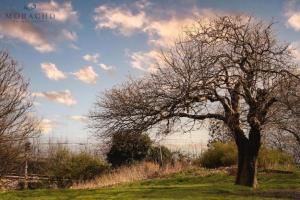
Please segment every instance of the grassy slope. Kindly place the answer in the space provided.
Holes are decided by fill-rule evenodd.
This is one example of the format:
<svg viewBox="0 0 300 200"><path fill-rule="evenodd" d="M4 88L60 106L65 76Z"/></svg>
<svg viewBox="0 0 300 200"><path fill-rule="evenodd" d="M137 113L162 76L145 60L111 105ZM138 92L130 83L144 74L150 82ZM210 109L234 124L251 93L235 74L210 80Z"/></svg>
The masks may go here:
<svg viewBox="0 0 300 200"><path fill-rule="evenodd" d="M259 190L255 192L255 196L249 188L233 185L234 177L223 174L200 177L193 171L174 175L166 178L143 181L135 183L122 185L94 190L40 190L24 191L0 193L0 199L21 200L51 200L80 199L84 200L97 199L112 199L129 200L149 199L153 200L188 199L192 200L203 199L274 199L260 196L257 193L263 191L272 191L272 195L274 198L274 192L282 191L285 196L297 191L300 191L300 172L298 171L291 174L282 174L274 173L266 174L264 173L259 175Z"/></svg>

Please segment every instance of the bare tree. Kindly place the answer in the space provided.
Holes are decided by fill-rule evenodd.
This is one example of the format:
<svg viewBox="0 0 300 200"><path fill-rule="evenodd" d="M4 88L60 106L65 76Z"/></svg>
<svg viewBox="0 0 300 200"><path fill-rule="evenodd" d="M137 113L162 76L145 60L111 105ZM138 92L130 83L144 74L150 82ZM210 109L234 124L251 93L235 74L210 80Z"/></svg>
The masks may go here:
<svg viewBox="0 0 300 200"><path fill-rule="evenodd" d="M281 97L276 105L271 109L269 118L267 126L265 127L266 131L270 133L266 140L269 144L283 150L290 152L293 156L296 162L300 162L300 86L300 81L296 79L291 79L288 81L284 82L278 91Z"/></svg>
<svg viewBox="0 0 300 200"><path fill-rule="evenodd" d="M294 74L296 66L293 62L293 58L287 44L281 44L276 38L272 30L272 23L266 23L244 16L226 16L213 19L208 23L199 22L186 32L184 38L168 51L162 53L157 72L137 80L131 80L120 86L106 91L104 95L97 100L94 110L90 112L91 126L99 136L105 136L130 130L137 131L143 131L163 125L169 130L172 125L177 124L188 119L194 122L202 121L206 119L213 119L223 122L233 134L238 151L238 169L235 183L255 187L257 183L257 159L261 143L262 129L267 122L270 108L276 104L279 97L276 91L284 81L288 81L292 77L299 79L299 74Z"/></svg>
<svg viewBox="0 0 300 200"><path fill-rule="evenodd" d="M27 139L37 132L35 121L31 113L32 103L28 89L28 82L24 80L19 67L15 61L4 51L0 51L0 158L1 162L0 169L0 176L14 169L17 162L20 154L24 152Z"/></svg>
<svg viewBox="0 0 300 200"><path fill-rule="evenodd" d="M300 81L296 80L292 80L286 83L285 83L284 87L282 87L280 92L282 93L281 106L276 110L279 110L279 115L276 115L272 116L279 130L286 132L292 135L295 139L300 147L300 89L299 84L300 86Z"/></svg>

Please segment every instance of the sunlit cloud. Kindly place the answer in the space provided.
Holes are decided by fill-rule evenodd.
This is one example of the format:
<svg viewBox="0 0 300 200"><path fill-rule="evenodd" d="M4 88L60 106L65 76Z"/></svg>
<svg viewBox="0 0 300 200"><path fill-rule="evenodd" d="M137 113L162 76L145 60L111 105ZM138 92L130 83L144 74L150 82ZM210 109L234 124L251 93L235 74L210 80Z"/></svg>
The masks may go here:
<svg viewBox="0 0 300 200"><path fill-rule="evenodd" d="M300 29L300 11L296 12L294 12L288 13L288 17L287 22L288 26L292 27L295 31L299 31Z"/></svg>
<svg viewBox="0 0 300 200"><path fill-rule="evenodd" d="M68 117L68 119L78 122L86 123L88 119L86 116L78 115L72 115Z"/></svg>
<svg viewBox="0 0 300 200"><path fill-rule="evenodd" d="M65 90L63 91L54 91L40 92L32 93L32 96L37 97L46 98L47 100L63 104L67 106L71 106L76 104L77 103L72 94L69 90Z"/></svg>
<svg viewBox="0 0 300 200"><path fill-rule="evenodd" d="M45 74L49 79L55 80L59 80L67 78L67 76L61 71L57 68L55 64L51 63L41 63L41 68Z"/></svg>
<svg viewBox="0 0 300 200"><path fill-rule="evenodd" d="M149 36L149 44L151 44L158 47L166 47L172 45L180 35L180 34L184 28L191 26L195 23L195 18L183 18L183 19L175 17L167 20L152 21L154 22L149 23L147 27L146 26L144 30Z"/></svg>
<svg viewBox="0 0 300 200"><path fill-rule="evenodd" d="M31 13L36 14L44 13L48 14L51 13L53 17L48 20L53 20L45 26L34 22L29 20L30 19L24 20L20 18L12 20L6 19L0 20L0 35L8 39L21 41L31 46L38 51L42 53L54 52L57 48L57 44L65 40L72 41L76 41L78 37L76 32L65 29L61 30L59 29L58 24L62 24L65 28L72 24L79 24L78 19L78 14L75 10L74 12L71 2L65 2L60 4L52 0L53 1L47 2L29 3L28 6L35 6Z"/></svg>
<svg viewBox="0 0 300 200"><path fill-rule="evenodd" d="M87 54L83 56L83 59L89 62L98 63L99 55L100 54L97 53L93 54Z"/></svg>
<svg viewBox="0 0 300 200"><path fill-rule="evenodd" d="M6 37L13 39L17 39L28 44L29 45L33 46L36 50L42 53L49 52L51 52L55 50L55 45L50 42L42 31L42 30L35 26L30 22L26 21L22 22L23 21L0 21L0 34L1 34Z"/></svg>
<svg viewBox="0 0 300 200"><path fill-rule="evenodd" d="M296 1L287 1L286 6L285 16L287 17L286 25L289 27L293 28L295 31L299 31L300 29L300 9L297 9Z"/></svg>
<svg viewBox="0 0 300 200"><path fill-rule="evenodd" d="M40 12L51 12L55 17L54 19L59 22L69 22L78 23L78 15L77 11L73 10L73 8L71 2L72 1L65 2L60 4L52 0L49 2L42 2L36 3L36 9Z"/></svg>
<svg viewBox="0 0 300 200"><path fill-rule="evenodd" d="M87 66L83 68L78 71L73 73L74 76L79 80L85 83L90 84L96 84L96 82L98 78L98 76L96 72L94 71L92 66Z"/></svg>
<svg viewBox="0 0 300 200"><path fill-rule="evenodd" d="M55 121L48 119L44 119L40 122L39 123L39 127L38 127L41 132L47 134L52 132L53 130L53 129L57 127L57 123Z"/></svg>
<svg viewBox="0 0 300 200"><path fill-rule="evenodd" d="M152 50L153 51L145 52L135 52L130 54L131 64L132 67L143 71L151 72L155 72L157 68L157 65L159 61L160 56L159 52Z"/></svg>
<svg viewBox="0 0 300 200"><path fill-rule="evenodd" d="M137 7L137 11L134 12L127 7L118 6L112 7L114 6L101 5L95 9L94 21L96 22L96 29L102 29L106 28L114 30L126 36L130 35L137 32L143 32L147 34L149 39L148 43L158 47L164 47L170 44L172 45L184 28L192 26L196 20L210 17L215 16L215 11L208 9L203 9L191 8L189 13L185 15L177 15L176 12L168 12L168 17L160 18L158 16L154 16L146 11L145 7L147 7L144 3L143 6L139 6L135 5ZM160 11L162 12L166 13L165 11Z"/></svg>
<svg viewBox="0 0 300 200"><path fill-rule="evenodd" d="M182 13L170 12L162 10L160 11L164 17L160 17L159 15L155 15L147 10L148 4L141 0L141 3L132 5L135 9L131 7L121 6L114 6L102 5L96 8L95 11L94 19L96 23L96 29L103 29L105 28L114 30L126 36L139 32L145 33L148 37L148 43L152 49L146 52L134 52L129 55L131 66L136 69L149 72L154 72L157 68L157 64L159 53L155 49L160 49L167 48L173 45L176 40L180 37L182 37L183 30L187 30L195 24L196 20L202 19L203 20L209 19L215 16L216 11L209 9L200 9L196 7L191 8L188 13ZM225 14L222 12L217 12L220 14Z"/></svg>
<svg viewBox="0 0 300 200"><path fill-rule="evenodd" d="M135 14L128 9L119 7L114 7L105 5L101 5L95 9L94 21L96 22L96 29L101 29L105 28L114 29L118 30L120 33L127 36L131 34L136 30L142 29L145 25L146 17L145 19L145 14L144 12L140 12Z"/></svg>

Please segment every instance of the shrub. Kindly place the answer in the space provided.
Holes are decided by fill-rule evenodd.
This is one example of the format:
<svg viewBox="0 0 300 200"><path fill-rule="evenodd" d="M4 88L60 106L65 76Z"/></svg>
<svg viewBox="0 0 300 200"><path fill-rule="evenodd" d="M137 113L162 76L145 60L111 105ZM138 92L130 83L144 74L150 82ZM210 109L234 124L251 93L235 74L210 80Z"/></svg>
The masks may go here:
<svg viewBox="0 0 300 200"><path fill-rule="evenodd" d="M210 168L215 168L229 166L237 164L237 151L234 142L223 143L219 142L214 142L209 147L200 157L194 161L194 164L199 165L203 167ZM292 165L292 157L285 152L273 149L269 149L265 147L262 147L259 154L258 161L258 166L261 168L272 168L281 166Z"/></svg>
<svg viewBox="0 0 300 200"><path fill-rule="evenodd" d="M215 142L200 156L199 160L196 161L196 164L199 164L204 167L209 168L215 168L225 166L230 166L236 164L237 153L236 148L233 142L226 143L216 142Z"/></svg>
<svg viewBox="0 0 300 200"><path fill-rule="evenodd" d="M72 155L70 151L66 148L60 147L58 147L55 151L51 153L48 158L48 175L55 178L66 179L70 179L71 177L71 159Z"/></svg>
<svg viewBox="0 0 300 200"><path fill-rule="evenodd" d="M94 157L89 154L85 152L81 152L80 154L74 155L73 156L71 160L71 175L72 179L79 180L87 180L92 179L99 175L108 169L108 165L103 162L103 160L97 157Z"/></svg>
<svg viewBox="0 0 300 200"><path fill-rule="evenodd" d="M145 159L147 155L152 143L151 140L148 135L139 133L126 133L122 134L114 134L112 138L111 144L111 148L107 154L107 161L112 164L113 167L121 166L121 165L134 163L136 161L140 161Z"/></svg>
<svg viewBox="0 0 300 200"><path fill-rule="evenodd" d="M163 146L159 147L160 146L151 146L151 147L147 156L147 160L150 161L157 163L161 164L159 165L164 165L172 162L172 153L167 147ZM161 154L162 156L162 163L161 160Z"/></svg>
<svg viewBox="0 0 300 200"><path fill-rule="evenodd" d="M48 169L47 174L55 180L58 181L58 185L61 187L68 185L73 181L84 181L90 179L92 179L97 176L104 172L107 168L107 164L101 159L93 156L85 152L77 153L72 152L66 148L61 148L59 147L49 156L48 161Z"/></svg>

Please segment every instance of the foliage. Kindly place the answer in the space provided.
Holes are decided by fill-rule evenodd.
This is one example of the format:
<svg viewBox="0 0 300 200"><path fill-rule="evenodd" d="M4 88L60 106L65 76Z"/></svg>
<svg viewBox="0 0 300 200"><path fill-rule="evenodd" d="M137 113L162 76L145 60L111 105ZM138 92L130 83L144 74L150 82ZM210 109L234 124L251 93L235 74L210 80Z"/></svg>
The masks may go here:
<svg viewBox="0 0 300 200"><path fill-rule="evenodd" d="M196 164L199 164L204 167L209 168L215 168L219 167L230 166L236 164L237 156L237 151L235 146L233 142L226 143L216 142L215 142L206 150L196 162Z"/></svg>
<svg viewBox="0 0 300 200"><path fill-rule="evenodd" d="M46 173L50 176L58 180L83 181L93 178L102 173L107 169L107 165L101 159L97 157L93 157L93 156L85 152L75 153L66 148L60 147L51 154L47 160L48 169Z"/></svg>
<svg viewBox="0 0 300 200"><path fill-rule="evenodd" d="M163 146L151 146L149 153L147 156L147 160L158 163L161 165L166 165L164 164L170 163L172 162L172 158L173 154L172 153L167 147Z"/></svg>
<svg viewBox="0 0 300 200"><path fill-rule="evenodd" d="M229 166L237 164L237 154L236 145L232 142L224 143L220 142L216 142L211 144L207 150L197 159L193 163L207 168L215 168ZM288 166L293 164L291 156L285 152L275 149L270 149L262 146L258 159L258 166L265 169L268 168L272 168L282 166Z"/></svg>
<svg viewBox="0 0 300 200"><path fill-rule="evenodd" d="M103 160L98 157L94 157L89 154L85 152L81 152L81 153L73 155L71 161L71 175L72 179L79 180L87 180L92 179L101 174L108 169L108 165L106 165L103 161Z"/></svg>
<svg viewBox="0 0 300 200"><path fill-rule="evenodd" d="M107 161L112 164L113 167L121 166L121 165L134 163L136 161L140 161L145 159L151 146L152 142L148 135L147 134L139 133L125 133L121 134L115 134L112 136L111 145L109 152L107 154Z"/></svg>

